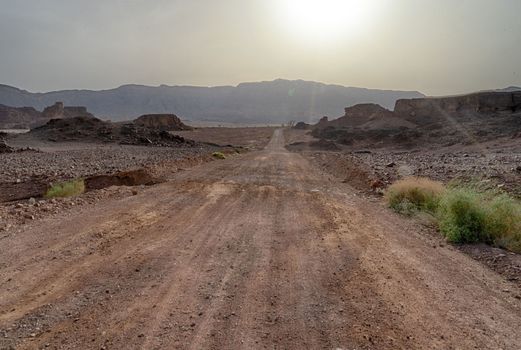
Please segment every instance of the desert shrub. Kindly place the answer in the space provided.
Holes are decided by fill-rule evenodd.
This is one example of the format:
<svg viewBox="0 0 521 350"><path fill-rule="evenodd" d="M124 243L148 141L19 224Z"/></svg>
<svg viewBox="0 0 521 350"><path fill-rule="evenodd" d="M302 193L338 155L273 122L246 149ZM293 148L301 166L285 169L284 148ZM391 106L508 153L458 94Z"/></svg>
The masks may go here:
<svg viewBox="0 0 521 350"><path fill-rule="evenodd" d="M441 183L422 178L412 177L401 180L390 186L386 193L385 197L390 207L399 212L409 215L414 214L425 215L424 221L434 221L448 241L455 243L476 243L480 242L491 244L521 253L521 202L496 189L487 189L478 184L466 184L454 181L445 188Z"/></svg>
<svg viewBox="0 0 521 350"><path fill-rule="evenodd" d="M81 194L85 192L85 184L83 179L75 179L77 180L72 180L52 185L45 194L45 198L66 197L75 196Z"/></svg>
<svg viewBox="0 0 521 350"><path fill-rule="evenodd" d="M493 238L494 244L516 252L521 252L521 203L518 201L504 194L503 194L487 200L485 228L486 232Z"/></svg>
<svg viewBox="0 0 521 350"><path fill-rule="evenodd" d="M418 211L426 211L434 213L436 210L441 196L445 190L443 184L426 178L416 177L410 177L398 181L389 187L385 195L386 200L389 206L396 211L409 215Z"/></svg>
<svg viewBox="0 0 521 350"><path fill-rule="evenodd" d="M479 192L469 187L456 187L448 190L441 200L438 210L439 228L449 241L457 243L471 243L482 242L496 245L517 252L521 252L521 204L516 200L505 194L500 194L493 191Z"/></svg>
<svg viewBox="0 0 521 350"><path fill-rule="evenodd" d="M224 153L220 152L215 152L211 155L215 158L220 159L226 159L226 157Z"/></svg>
<svg viewBox="0 0 521 350"><path fill-rule="evenodd" d="M490 242L490 238L485 231L486 213L481 195L467 188L450 188L444 195L439 204L438 213L440 230L450 242L459 243L463 243Z"/></svg>

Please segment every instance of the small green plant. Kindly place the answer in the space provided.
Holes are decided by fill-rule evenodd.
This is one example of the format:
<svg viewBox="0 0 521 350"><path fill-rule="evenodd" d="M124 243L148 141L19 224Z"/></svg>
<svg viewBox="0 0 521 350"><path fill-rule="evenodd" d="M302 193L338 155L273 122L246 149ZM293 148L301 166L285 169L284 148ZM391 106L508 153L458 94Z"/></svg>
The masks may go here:
<svg viewBox="0 0 521 350"><path fill-rule="evenodd" d="M211 155L215 158L220 159L226 159L226 157L224 153L220 152L215 152Z"/></svg>
<svg viewBox="0 0 521 350"><path fill-rule="evenodd" d="M410 177L398 181L391 186L389 188L386 192L385 197L390 207L398 212L409 215L419 211L425 211L433 213L436 211L440 198L445 190L444 186L439 182L433 181L429 179L418 177Z"/></svg>
<svg viewBox="0 0 521 350"><path fill-rule="evenodd" d="M85 192L85 184L83 179L76 179L52 185L45 194L45 198L67 197L79 195Z"/></svg>

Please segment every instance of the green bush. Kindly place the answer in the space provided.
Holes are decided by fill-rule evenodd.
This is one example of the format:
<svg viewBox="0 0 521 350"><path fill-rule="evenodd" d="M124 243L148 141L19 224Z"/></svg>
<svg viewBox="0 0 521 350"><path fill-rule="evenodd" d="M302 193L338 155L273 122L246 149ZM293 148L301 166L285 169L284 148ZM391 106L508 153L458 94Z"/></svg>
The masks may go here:
<svg viewBox="0 0 521 350"><path fill-rule="evenodd" d="M226 159L226 157L224 153L220 152L215 152L211 155L214 157L218 159Z"/></svg>
<svg viewBox="0 0 521 350"><path fill-rule="evenodd" d="M485 229L493 238L495 244L513 251L521 252L521 204L514 199L504 194L503 194L487 200L487 219L485 223Z"/></svg>
<svg viewBox="0 0 521 350"><path fill-rule="evenodd" d="M390 207L397 211L408 215L413 214L424 213L435 220L440 230L448 241L455 243L476 243L480 242L491 244L521 253L521 203L517 200L496 190L485 190L467 185L455 184L446 189L439 183L423 178L407 178L392 185L386 192L386 199Z"/></svg>
<svg viewBox="0 0 521 350"><path fill-rule="evenodd" d="M457 243L473 243L482 242L502 247L517 252L521 252L521 203L505 194L500 194L493 192L478 193L475 189L462 187L448 190L441 200L438 210L439 225L442 232L449 241Z"/></svg>
<svg viewBox="0 0 521 350"><path fill-rule="evenodd" d="M45 194L45 198L67 197L79 195L85 192L85 184L83 179L75 179L77 180L72 180L52 185Z"/></svg>
<svg viewBox="0 0 521 350"><path fill-rule="evenodd" d="M440 230L450 242L459 243L463 243L490 242L490 238L486 233L485 227L486 217L486 212L480 195L468 189L462 188L455 188L447 191L439 203L438 213Z"/></svg>
<svg viewBox="0 0 521 350"><path fill-rule="evenodd" d="M433 213L436 211L440 198L444 191L444 187L441 183L424 178L416 177L410 177L398 181L391 186L389 188L386 192L385 197L390 207L394 209L395 211L409 215L419 211L425 211Z"/></svg>

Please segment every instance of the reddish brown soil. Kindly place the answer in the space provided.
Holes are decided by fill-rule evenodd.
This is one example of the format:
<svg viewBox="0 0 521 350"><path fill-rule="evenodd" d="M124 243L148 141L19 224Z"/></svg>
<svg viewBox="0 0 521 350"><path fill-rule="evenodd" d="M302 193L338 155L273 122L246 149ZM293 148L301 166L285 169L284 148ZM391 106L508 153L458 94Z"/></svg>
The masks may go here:
<svg viewBox="0 0 521 350"><path fill-rule="evenodd" d="M282 133L278 130L265 150L203 165L176 175L172 181L149 188L136 195L75 209L67 216L40 221L2 236L0 262L0 348L37 349L434 349L518 349L521 342L521 301L515 285L459 251L419 233L420 227L359 196L349 185L331 181L300 155L285 150Z"/></svg>
<svg viewBox="0 0 521 350"><path fill-rule="evenodd" d="M271 127L240 127L236 128L218 127L206 127L204 128L198 128L191 131L174 131L173 134L181 136L188 139L200 142L208 142L223 146L229 145L247 147L251 149L261 149L267 145L272 135L275 128Z"/></svg>

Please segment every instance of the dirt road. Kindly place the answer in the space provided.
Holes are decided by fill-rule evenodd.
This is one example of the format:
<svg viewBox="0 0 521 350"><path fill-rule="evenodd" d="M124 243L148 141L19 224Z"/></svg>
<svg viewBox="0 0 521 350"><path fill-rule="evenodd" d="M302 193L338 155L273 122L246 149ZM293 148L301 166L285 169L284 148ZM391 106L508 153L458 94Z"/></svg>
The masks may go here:
<svg viewBox="0 0 521 350"><path fill-rule="evenodd" d="M451 247L438 245L434 240L418 233L418 226L359 196L349 186L331 181L300 156L285 150L282 131L278 130L265 150L200 166L179 174L175 180L146 190L135 196L106 202L95 207L73 209L74 215L40 222L20 232L14 232L0 240L0 348L99 349L519 349L521 345L521 301L517 290L498 275Z"/></svg>

